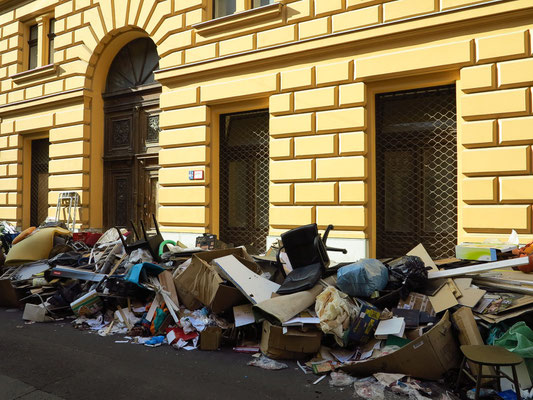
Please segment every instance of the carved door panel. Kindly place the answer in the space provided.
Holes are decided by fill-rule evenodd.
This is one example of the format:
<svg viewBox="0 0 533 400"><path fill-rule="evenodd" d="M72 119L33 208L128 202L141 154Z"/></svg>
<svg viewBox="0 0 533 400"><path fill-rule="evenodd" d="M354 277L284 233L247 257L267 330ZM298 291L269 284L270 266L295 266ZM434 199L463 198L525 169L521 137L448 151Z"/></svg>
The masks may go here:
<svg viewBox="0 0 533 400"><path fill-rule="evenodd" d="M106 114L105 128L106 132L105 139L104 167L105 171L104 178L104 224L106 228L115 226L122 227L129 226L130 219L136 219L135 206L134 200L136 196L135 178L136 174L134 158L135 150L135 131L137 127L134 110L110 113Z"/></svg>
<svg viewBox="0 0 533 400"><path fill-rule="evenodd" d="M131 173L131 163L126 162L121 167L120 163L115 162L114 165L106 170L106 188L104 201L105 215L107 220L106 227L110 227L114 226L121 227L126 227L130 225L129 221L133 218L133 203L134 199L132 191L133 187L133 176Z"/></svg>
<svg viewBox="0 0 533 400"><path fill-rule="evenodd" d="M131 219L137 224L142 220L148 228L153 226L151 215L157 211L157 197L158 157L159 148L158 143L159 126L158 121L158 115L159 109L153 105L142 107L142 103L137 103L125 111L106 112L106 130L104 163L105 167L104 180L104 224L107 229L114 226L129 227Z"/></svg>

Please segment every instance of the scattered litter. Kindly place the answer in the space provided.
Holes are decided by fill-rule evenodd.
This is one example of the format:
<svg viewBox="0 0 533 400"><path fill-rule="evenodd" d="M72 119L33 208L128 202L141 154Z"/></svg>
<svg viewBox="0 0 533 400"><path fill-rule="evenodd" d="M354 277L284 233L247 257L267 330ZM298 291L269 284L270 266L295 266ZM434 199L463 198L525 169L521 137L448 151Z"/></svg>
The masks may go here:
<svg viewBox="0 0 533 400"><path fill-rule="evenodd" d="M268 370L279 370L288 368L288 365L271 359L265 356L261 356L260 358L257 358L247 363L247 365L257 367Z"/></svg>
<svg viewBox="0 0 533 400"><path fill-rule="evenodd" d="M322 380L326 378L327 375L323 375L313 382L313 385L315 385L322 381Z"/></svg>
<svg viewBox="0 0 533 400"><path fill-rule="evenodd" d="M342 372L331 372L330 377L330 383L329 381L330 386L338 387L342 387L351 385L355 382L355 378L349 375Z"/></svg>
<svg viewBox="0 0 533 400"><path fill-rule="evenodd" d="M431 398L450 400L454 395L427 382L442 380L448 371L459 367L462 357L458 344L490 344L504 347L526 359L518 368L523 398L533 398L528 368L533 368L533 332L523 320L513 325L507 320L533 313L533 278L523 272L533 268L526 256L533 253L533 243L521 247L515 231L507 243L465 243L456 248L458 259L433 260L421 243L401 258L366 259L340 264L330 261L316 224L291 229L264 255L250 255L245 247L232 248L210 234L200 235L194 248L164 240L153 216L156 234L147 233L143 227L131 230L113 228L102 234L89 231L73 232L55 221L26 231L10 246L0 277L0 304L10 313L24 307L24 326L68 318L74 328L102 336L118 335L115 344L137 344L149 347L170 346L177 351L215 351L224 347L253 356L248 365L270 370L287 369L289 365L277 360L291 360L305 374L316 374L315 386L329 375L329 385L335 387L354 386L355 394L363 398L384 399L385 391L401 394L412 400ZM1 235L15 235L17 229L0 220ZM502 379L502 396L508 398L512 383ZM472 385L461 389L472 397ZM475 365L468 365L474 375L478 370ZM494 394L484 386L481 394Z"/></svg>

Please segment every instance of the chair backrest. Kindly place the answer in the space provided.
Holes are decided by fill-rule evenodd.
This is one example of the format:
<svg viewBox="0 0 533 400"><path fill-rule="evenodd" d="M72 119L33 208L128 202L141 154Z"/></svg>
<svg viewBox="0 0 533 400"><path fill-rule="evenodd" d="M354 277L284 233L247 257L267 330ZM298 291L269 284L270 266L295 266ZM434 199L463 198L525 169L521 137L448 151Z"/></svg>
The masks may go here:
<svg viewBox="0 0 533 400"><path fill-rule="evenodd" d="M144 222L141 220L140 222L143 235L145 240L148 244L148 249L150 253L155 261L161 261L159 254L159 248L164 239L163 238L159 229L157 220L154 214L151 215L153 219L156 231L156 234L149 237L145 228Z"/></svg>
<svg viewBox="0 0 533 400"><path fill-rule="evenodd" d="M280 235L285 251L293 269L304 267L313 264L320 264L322 268L327 268L330 261L324 244L318 232L318 228L316 224L310 224L295 228Z"/></svg>

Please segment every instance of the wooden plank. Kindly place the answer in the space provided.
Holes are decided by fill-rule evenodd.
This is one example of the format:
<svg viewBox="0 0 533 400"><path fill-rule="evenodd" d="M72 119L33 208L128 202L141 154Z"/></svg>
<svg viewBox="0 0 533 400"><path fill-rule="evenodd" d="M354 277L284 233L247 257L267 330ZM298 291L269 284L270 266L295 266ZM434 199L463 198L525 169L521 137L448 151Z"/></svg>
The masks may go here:
<svg viewBox="0 0 533 400"><path fill-rule="evenodd" d="M428 278L431 279L448 278L470 274L482 273L483 272L490 271L495 269L512 267L525 265L529 264L529 258L525 257L488 263L465 267L446 270L440 271L430 271L428 274Z"/></svg>
<svg viewBox="0 0 533 400"><path fill-rule="evenodd" d="M180 303L179 302L177 292L171 271L165 270L158 275L159 281L162 287L165 291L169 292L169 296L172 300L175 305L179 307Z"/></svg>
<svg viewBox="0 0 533 400"><path fill-rule="evenodd" d="M533 295L533 288L524 286L501 283L498 283L484 279L480 279L474 278L474 282L481 285L493 288L498 289L506 290L512 292Z"/></svg>

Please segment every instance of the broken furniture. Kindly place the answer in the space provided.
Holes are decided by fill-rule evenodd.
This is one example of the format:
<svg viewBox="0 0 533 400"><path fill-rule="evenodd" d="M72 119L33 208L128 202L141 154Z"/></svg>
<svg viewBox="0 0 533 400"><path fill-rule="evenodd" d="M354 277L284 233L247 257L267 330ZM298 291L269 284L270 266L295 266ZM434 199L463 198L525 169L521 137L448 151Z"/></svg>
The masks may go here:
<svg viewBox="0 0 533 400"><path fill-rule="evenodd" d="M295 228L280 235L283 246L280 250L284 249L293 270L286 276L283 283L277 292L279 294L288 294L310 289L318 282L326 268L329 266L330 260L327 251L333 251L347 253L346 249L341 249L325 246L330 230L334 229L333 225L329 225L326 230L322 239L319 234L317 224L310 224ZM281 264L279 257L279 251L277 257L279 266Z"/></svg>
<svg viewBox="0 0 533 400"><path fill-rule="evenodd" d="M54 246L54 239L56 235L67 236L71 236L71 232L65 229L58 227L48 227L44 228L41 228L35 231L28 237L12 246L6 257L5 266L12 266L24 264L40 260L48 259L51 251Z"/></svg>
<svg viewBox="0 0 533 400"><path fill-rule="evenodd" d="M130 221L135 236L138 240L128 245L118 227L115 227L119 235L120 240L121 240L125 250L128 255L132 253L135 250L142 248L148 250L154 261L161 261L159 254L160 246L163 241L163 238L159 229L157 220L153 213L152 216L154 223L156 234L149 237L146 230L143 220L140 221L141 229L143 234L143 238L140 238L134 223Z"/></svg>
<svg viewBox="0 0 533 400"><path fill-rule="evenodd" d="M500 392L501 390L500 382L499 378L504 377L514 382L517 400L521 400L520 389L516 370L516 366L522 363L523 359L519 356L502 347L485 345L463 345L459 348L464 355L456 385L458 391L463 373L476 382L475 399L479 399L479 395L482 378L498 378L498 386ZM477 364L477 376L474 378L465 368L466 361ZM483 366L494 366L497 375L487 375L482 372ZM512 368L513 378L510 377L499 368L504 366L509 366Z"/></svg>
<svg viewBox="0 0 533 400"><path fill-rule="evenodd" d="M160 246L163 241L163 238L159 229L158 223L156 218L154 214L152 214L152 218L154 223L154 225L156 232L154 235L148 236L145 227L143 220L140 221L141 227L143 234L144 239L148 244L148 249L150 253L155 261L160 261L159 250Z"/></svg>

